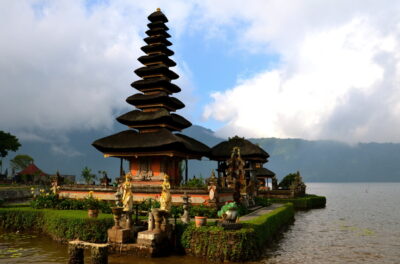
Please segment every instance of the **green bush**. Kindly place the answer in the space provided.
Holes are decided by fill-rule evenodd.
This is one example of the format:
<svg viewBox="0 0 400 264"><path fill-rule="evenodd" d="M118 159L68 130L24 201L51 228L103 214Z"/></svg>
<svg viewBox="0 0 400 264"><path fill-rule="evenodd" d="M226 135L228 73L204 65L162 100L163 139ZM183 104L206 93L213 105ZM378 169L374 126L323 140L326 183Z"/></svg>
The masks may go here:
<svg viewBox="0 0 400 264"><path fill-rule="evenodd" d="M289 187L290 187L292 183L295 179L297 175L296 173L291 173L287 175L286 175L279 184L278 187L282 189L289 189Z"/></svg>
<svg viewBox="0 0 400 264"><path fill-rule="evenodd" d="M273 198L269 199L271 202L276 203L285 203L289 202L293 203L295 209L306 210L308 209L323 208L326 206L326 197L322 196L312 195L310 194L303 197L292 198L288 199L283 199Z"/></svg>
<svg viewBox="0 0 400 264"><path fill-rule="evenodd" d="M209 207L206 206L201 204L202 205L197 205L191 206L189 210L189 214L191 217L198 216L205 216L209 218L216 218L217 216L217 209Z"/></svg>
<svg viewBox="0 0 400 264"><path fill-rule="evenodd" d="M2 199L0 199L0 207L3 206L4 202L4 200Z"/></svg>
<svg viewBox="0 0 400 264"><path fill-rule="evenodd" d="M87 197L88 198L77 200L79 199L59 198L58 196L51 193L47 193L41 190L39 195L35 196L34 198L30 203L30 207L37 209L45 209L72 210L79 210L96 209L100 209L103 213L107 213L107 214L111 213L111 206L108 202L96 199L91 196Z"/></svg>
<svg viewBox="0 0 400 264"><path fill-rule="evenodd" d="M257 206L260 206L265 207L271 205L271 201L267 198L261 197L255 197L255 202Z"/></svg>
<svg viewBox="0 0 400 264"><path fill-rule="evenodd" d="M275 234L279 231L283 224L290 222L294 219L294 209L293 204L287 203L284 205L276 209L269 213L256 218L251 220L246 221L242 222L254 229L254 230L257 235L257 247L261 248L262 246L271 241Z"/></svg>
<svg viewBox="0 0 400 264"><path fill-rule="evenodd" d="M85 205L85 201L83 200L81 200L64 198L63 199L59 199L59 201L55 208L55 209L62 210L84 210L86 206Z"/></svg>
<svg viewBox="0 0 400 264"><path fill-rule="evenodd" d="M205 206L206 205L194 205L189 207L189 213L190 217L201 216L205 216L209 218L217 218L217 209ZM178 216L183 214L183 207L180 205L176 206L174 204L171 208L171 215L174 216Z"/></svg>
<svg viewBox="0 0 400 264"><path fill-rule="evenodd" d="M197 178L195 177L190 179L185 183L181 184L182 187L190 187L205 188L206 186L205 180L201 177Z"/></svg>
<svg viewBox="0 0 400 264"><path fill-rule="evenodd" d="M239 230L231 231L225 230L221 227L215 226L208 226L196 228L193 224L178 226L180 237L180 244L186 252L196 256L203 257L213 261L246 261L256 259L260 257L266 244L279 232L282 227L290 223L294 218L294 212L293 205L289 203L269 213L249 221L242 222L244 227Z"/></svg>
<svg viewBox="0 0 400 264"><path fill-rule="evenodd" d="M153 208L160 208L160 202L154 199L150 198L148 198L139 204L139 210L144 211L150 211L152 207Z"/></svg>
<svg viewBox="0 0 400 264"><path fill-rule="evenodd" d="M86 211L70 210L68 211L64 210L36 209L25 207L21 207L17 208L0 208L0 227L5 229L18 230L22 231L26 230L43 232L58 240L64 240L79 239L91 242L107 242L107 231L113 224L113 219L112 215L106 214L100 214L98 218L88 218Z"/></svg>

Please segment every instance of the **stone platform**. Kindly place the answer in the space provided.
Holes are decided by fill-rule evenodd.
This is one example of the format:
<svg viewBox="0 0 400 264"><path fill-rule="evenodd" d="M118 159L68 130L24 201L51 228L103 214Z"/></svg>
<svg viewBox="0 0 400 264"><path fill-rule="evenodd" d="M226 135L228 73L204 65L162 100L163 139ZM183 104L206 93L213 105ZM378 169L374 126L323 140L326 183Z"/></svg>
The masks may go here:
<svg viewBox="0 0 400 264"><path fill-rule="evenodd" d="M146 245L135 243L109 243L108 246L109 252L113 254L120 254L133 255L143 257L157 257L164 256L168 255L168 251L163 248L148 246L150 245Z"/></svg>

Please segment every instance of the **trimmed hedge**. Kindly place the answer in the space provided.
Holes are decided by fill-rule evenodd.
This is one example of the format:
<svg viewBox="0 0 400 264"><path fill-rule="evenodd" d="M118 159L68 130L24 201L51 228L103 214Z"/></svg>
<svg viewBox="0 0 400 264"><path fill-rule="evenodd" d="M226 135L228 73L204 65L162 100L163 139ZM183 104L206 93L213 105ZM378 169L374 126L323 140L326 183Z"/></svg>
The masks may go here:
<svg viewBox="0 0 400 264"><path fill-rule="evenodd" d="M0 208L0 227L5 229L18 230L22 231L26 230L43 232L49 235L54 239L64 241L78 238L85 241L94 242L107 242L107 231L113 224L113 219L112 215L106 214L100 214L98 218L88 218L87 211L69 210L34 209L27 207L16 207L14 208Z"/></svg>
<svg viewBox="0 0 400 264"><path fill-rule="evenodd" d="M282 228L292 222L294 218L294 211L292 203L288 203L269 213L249 221L242 222L244 227L239 230L231 231L224 230L220 227L211 225L203 227L197 228L192 224L185 226L180 238L180 242L186 253L196 256L205 258L212 261L245 261L257 259L260 257L267 243L271 241L278 233Z"/></svg>
<svg viewBox="0 0 400 264"><path fill-rule="evenodd" d="M303 210L319 208L324 208L326 205L326 197L322 196L312 195L310 194L303 197L293 198L288 199L270 198L269 201L273 203L286 203L288 202L293 203L295 209Z"/></svg>

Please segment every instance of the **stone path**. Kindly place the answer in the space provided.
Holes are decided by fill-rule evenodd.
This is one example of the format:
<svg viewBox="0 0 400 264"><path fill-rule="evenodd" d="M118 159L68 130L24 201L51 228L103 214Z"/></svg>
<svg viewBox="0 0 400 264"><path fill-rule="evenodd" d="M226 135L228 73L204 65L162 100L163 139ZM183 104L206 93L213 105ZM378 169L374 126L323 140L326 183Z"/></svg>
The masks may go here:
<svg viewBox="0 0 400 264"><path fill-rule="evenodd" d="M269 205L271 206L263 207L251 213L246 215L239 218L240 222L245 221L251 220L255 218L268 213L277 208L282 206L282 204L273 204Z"/></svg>

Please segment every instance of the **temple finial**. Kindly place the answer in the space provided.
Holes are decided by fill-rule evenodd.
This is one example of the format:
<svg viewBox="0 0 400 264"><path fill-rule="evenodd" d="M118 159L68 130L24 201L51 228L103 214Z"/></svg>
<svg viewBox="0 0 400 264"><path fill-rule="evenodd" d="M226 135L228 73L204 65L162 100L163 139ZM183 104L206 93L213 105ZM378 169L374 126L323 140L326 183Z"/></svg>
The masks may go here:
<svg viewBox="0 0 400 264"><path fill-rule="evenodd" d="M161 12L161 9L159 8L156 9L157 12Z"/></svg>

